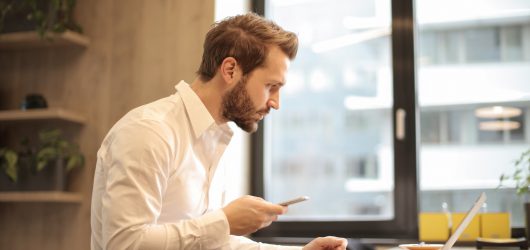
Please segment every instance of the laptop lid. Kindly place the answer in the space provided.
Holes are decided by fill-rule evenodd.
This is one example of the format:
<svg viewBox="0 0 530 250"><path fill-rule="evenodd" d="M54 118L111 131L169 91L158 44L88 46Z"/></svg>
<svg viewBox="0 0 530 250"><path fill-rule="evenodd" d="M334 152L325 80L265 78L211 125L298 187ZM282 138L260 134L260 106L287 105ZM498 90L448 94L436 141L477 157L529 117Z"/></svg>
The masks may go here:
<svg viewBox="0 0 530 250"><path fill-rule="evenodd" d="M475 216L486 200L486 194L483 192L478 198L475 203L467 213L466 215L460 224L452 235L444 245L441 250L447 250L451 249L460 236L467 227L473 218Z"/></svg>

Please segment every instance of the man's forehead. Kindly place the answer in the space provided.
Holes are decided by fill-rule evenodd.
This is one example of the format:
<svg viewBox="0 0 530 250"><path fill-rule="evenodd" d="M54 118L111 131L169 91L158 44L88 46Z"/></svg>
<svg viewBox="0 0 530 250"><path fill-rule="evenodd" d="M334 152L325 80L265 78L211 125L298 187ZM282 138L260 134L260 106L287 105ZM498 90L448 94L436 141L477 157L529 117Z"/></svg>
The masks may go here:
<svg viewBox="0 0 530 250"><path fill-rule="evenodd" d="M271 64L267 66L263 65L250 72L249 77L256 75L270 83L274 83L283 85L285 82L286 75L287 71L287 69L282 67L282 66L275 64Z"/></svg>

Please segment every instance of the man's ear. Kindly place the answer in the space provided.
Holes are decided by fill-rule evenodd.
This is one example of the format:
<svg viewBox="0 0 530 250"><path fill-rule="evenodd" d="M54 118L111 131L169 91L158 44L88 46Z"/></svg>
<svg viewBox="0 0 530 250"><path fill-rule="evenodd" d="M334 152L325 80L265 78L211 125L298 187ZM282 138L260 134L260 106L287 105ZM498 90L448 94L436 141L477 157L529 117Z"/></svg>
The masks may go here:
<svg viewBox="0 0 530 250"><path fill-rule="evenodd" d="M241 73L236 59L232 57L228 57L223 60L223 61L220 67L220 73L222 77L226 83L230 84L238 82L240 77L240 73Z"/></svg>

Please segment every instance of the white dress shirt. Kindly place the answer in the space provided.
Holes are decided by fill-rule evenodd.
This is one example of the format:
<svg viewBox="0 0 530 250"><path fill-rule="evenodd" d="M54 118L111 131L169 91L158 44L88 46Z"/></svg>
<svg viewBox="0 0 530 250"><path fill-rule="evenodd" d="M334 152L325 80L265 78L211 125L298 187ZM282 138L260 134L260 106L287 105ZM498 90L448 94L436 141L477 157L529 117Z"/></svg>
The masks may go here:
<svg viewBox="0 0 530 250"><path fill-rule="evenodd" d="M94 181L91 210L91 223L92 229L91 250L110 249L299 249L301 247L283 247L255 242L243 237L229 235L229 225L226 217L220 208L224 205L225 172L217 169L218 163L231 139L233 133L227 124L218 125L199 98L186 82L181 81L176 87L177 92L173 95L133 109L115 124L106 136L98 152Z"/></svg>

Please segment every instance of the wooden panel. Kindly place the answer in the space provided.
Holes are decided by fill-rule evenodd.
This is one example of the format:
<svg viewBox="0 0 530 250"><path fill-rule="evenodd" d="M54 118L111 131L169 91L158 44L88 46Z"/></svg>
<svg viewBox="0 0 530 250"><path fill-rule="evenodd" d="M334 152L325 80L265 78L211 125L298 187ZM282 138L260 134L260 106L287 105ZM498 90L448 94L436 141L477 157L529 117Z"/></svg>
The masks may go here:
<svg viewBox="0 0 530 250"><path fill-rule="evenodd" d="M42 39L37 33L32 31L26 32L17 32L5 34L0 35L0 49L4 50L21 49L36 49L44 47L57 46L71 46L84 47L88 46L90 42L88 38L78 33L70 31L66 31L60 34L52 33L47 34L45 39Z"/></svg>
<svg viewBox="0 0 530 250"><path fill-rule="evenodd" d="M80 226L75 218L77 213L80 211L78 204L74 205L59 203L0 203L0 217L2 232L2 237L0 237L0 244L3 249L91 249L88 247L76 242L72 240L78 237L79 232L76 228Z"/></svg>
<svg viewBox="0 0 530 250"><path fill-rule="evenodd" d="M0 54L0 109L7 110L17 109L26 95L30 93L40 93L47 99L49 108L63 108L82 115L85 119L85 125L74 128L68 124L60 123L56 124L76 137L87 160L84 168L71 174L67 191L81 194L81 204L19 202L15 203L0 203L0 245L2 249L31 249L50 250L73 249L90 250L90 205L93 177L97 151L104 137L113 124L129 110L143 104L175 93L173 86L181 79L191 82L195 77L201 55L204 36L214 19L214 1L208 0L187 1L183 0L160 0L154 1L132 0L77 0L76 16L91 44L84 49L72 47L51 47L38 50L2 50ZM0 146L5 134L12 136L13 130L0 126Z"/></svg>
<svg viewBox="0 0 530 250"><path fill-rule="evenodd" d="M34 192L0 192L0 202L47 202L70 203L80 203L82 200L82 196L79 194L69 192L47 191L36 191Z"/></svg>

